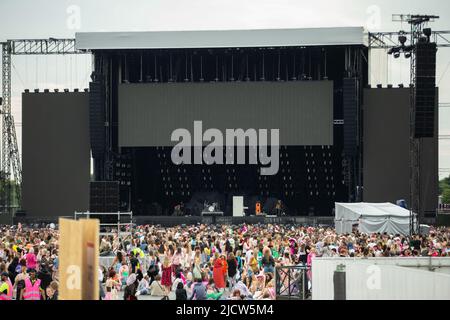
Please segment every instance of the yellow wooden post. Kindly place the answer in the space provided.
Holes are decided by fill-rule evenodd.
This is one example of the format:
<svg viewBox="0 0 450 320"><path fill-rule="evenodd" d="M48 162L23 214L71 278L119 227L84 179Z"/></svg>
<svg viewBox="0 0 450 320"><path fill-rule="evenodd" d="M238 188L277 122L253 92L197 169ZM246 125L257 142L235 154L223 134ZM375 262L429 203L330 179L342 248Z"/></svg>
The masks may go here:
<svg viewBox="0 0 450 320"><path fill-rule="evenodd" d="M99 252L99 221L96 219L86 219L78 221L61 218L59 220L60 235L59 248L59 273L60 277L59 292L59 298L62 300L95 300L99 299L99 283L98 278Z"/></svg>

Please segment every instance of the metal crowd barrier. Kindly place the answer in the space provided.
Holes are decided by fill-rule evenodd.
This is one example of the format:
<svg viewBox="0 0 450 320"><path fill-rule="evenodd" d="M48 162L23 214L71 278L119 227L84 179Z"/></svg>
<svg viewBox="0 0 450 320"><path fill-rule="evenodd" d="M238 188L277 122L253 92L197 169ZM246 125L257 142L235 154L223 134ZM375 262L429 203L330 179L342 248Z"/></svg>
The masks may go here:
<svg viewBox="0 0 450 320"><path fill-rule="evenodd" d="M99 228L100 226L100 236L107 235L111 235L115 234L114 229L117 228L117 232L119 239L132 234L133 222L133 216L132 212L123 212L107 213L85 212L74 212L74 219L77 220L80 218L87 218L85 219L94 218L98 218L100 221ZM122 217L127 217L130 219L126 222L122 222ZM117 221L114 222L110 222L111 219L103 219L106 218L117 218ZM125 229L124 231L121 229Z"/></svg>
<svg viewBox="0 0 450 320"><path fill-rule="evenodd" d="M306 266L283 266L275 268L275 280L276 300L306 300L308 297L308 284L307 271L310 269Z"/></svg>

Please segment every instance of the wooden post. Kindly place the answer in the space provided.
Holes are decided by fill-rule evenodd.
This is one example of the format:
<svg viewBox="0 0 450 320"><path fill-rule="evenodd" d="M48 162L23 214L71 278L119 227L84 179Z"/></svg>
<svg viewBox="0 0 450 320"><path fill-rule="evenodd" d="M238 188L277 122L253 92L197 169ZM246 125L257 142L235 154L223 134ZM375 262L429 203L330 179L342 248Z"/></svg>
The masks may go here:
<svg viewBox="0 0 450 320"><path fill-rule="evenodd" d="M59 221L60 234L59 249L59 256L60 264L59 268L60 280L60 294L59 298L62 300L99 300L99 292L98 270L99 262L99 221L96 219L85 219L77 221L68 219L60 218Z"/></svg>

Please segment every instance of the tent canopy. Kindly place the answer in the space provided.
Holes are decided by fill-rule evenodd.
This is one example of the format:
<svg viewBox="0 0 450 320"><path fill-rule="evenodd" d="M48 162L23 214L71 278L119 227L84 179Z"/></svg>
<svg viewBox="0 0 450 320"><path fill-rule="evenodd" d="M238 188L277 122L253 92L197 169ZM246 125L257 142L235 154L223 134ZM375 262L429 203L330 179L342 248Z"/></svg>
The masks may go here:
<svg viewBox="0 0 450 320"><path fill-rule="evenodd" d="M335 203L335 219L336 231L339 233L347 233L352 231L353 225L358 225L358 229L362 232L369 233L386 232L392 234L409 234L410 215L410 211L406 209L391 203Z"/></svg>

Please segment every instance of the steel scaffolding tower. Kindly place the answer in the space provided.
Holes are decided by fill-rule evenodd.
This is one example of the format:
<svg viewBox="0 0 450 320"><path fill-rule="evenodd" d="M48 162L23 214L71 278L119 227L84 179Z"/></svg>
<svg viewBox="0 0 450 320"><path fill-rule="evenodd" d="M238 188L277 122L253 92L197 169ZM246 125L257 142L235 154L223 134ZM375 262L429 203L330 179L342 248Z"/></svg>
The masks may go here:
<svg viewBox="0 0 450 320"><path fill-rule="evenodd" d="M430 15L420 15L401 14L397 15L393 15L393 21L402 22L407 22L410 26L410 31L388 32L369 33L369 39L368 43L370 49L388 49L398 47L399 44L393 37L397 38L402 35L409 37L410 46L414 48L411 53L410 62L410 151L410 197L409 201L410 213L410 234L418 234L420 231L420 222L422 217L420 181L420 154L421 138L415 138L416 88L416 51L415 47L419 37L423 34L424 25L439 18L438 16ZM450 31L431 31L430 41L435 42L438 47L450 47Z"/></svg>
<svg viewBox="0 0 450 320"><path fill-rule="evenodd" d="M2 95L1 116L2 120L1 159L1 178L3 181L3 188L0 193L0 204L2 213L12 213L13 196L11 185L11 179L15 181L17 187L15 194L18 206L21 207L22 174L22 170L16 134L14 118L11 111L11 63L12 55L36 55L59 54L81 54L87 52L75 50L75 39L60 39L50 38L48 39L27 39L9 40L1 43L2 49Z"/></svg>

